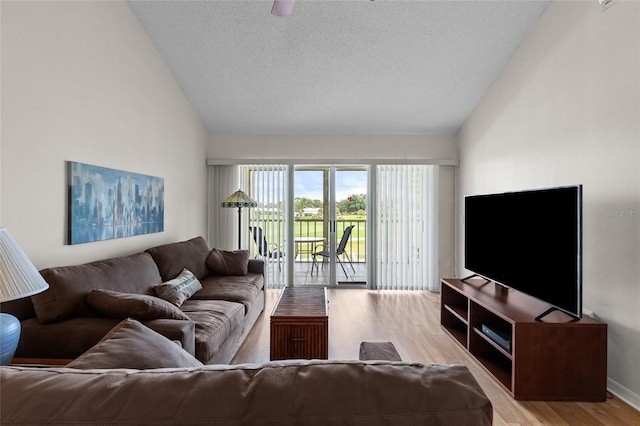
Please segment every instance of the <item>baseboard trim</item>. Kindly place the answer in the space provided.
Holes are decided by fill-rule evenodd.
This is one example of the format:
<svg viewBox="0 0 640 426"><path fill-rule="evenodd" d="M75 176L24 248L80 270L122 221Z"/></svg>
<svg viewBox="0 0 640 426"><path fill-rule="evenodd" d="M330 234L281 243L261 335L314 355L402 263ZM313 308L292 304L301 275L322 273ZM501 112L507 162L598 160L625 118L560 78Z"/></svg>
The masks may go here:
<svg viewBox="0 0 640 426"><path fill-rule="evenodd" d="M640 395L634 392L610 378L607 378L607 388L609 392L610 392L640 412Z"/></svg>

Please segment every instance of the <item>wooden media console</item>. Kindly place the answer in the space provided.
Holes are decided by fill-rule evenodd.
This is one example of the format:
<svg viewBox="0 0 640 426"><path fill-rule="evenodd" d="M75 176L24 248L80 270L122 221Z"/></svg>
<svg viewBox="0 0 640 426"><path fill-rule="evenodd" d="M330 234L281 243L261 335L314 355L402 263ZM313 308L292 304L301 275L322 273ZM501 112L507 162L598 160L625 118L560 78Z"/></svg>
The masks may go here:
<svg viewBox="0 0 640 426"><path fill-rule="evenodd" d="M480 278L475 278L463 281L459 279L442 279L441 300L441 325L452 336L517 400L598 401L604 401L606 397L607 363L607 325L588 317L574 320L560 311L555 311L545 316L542 321L536 321L536 317L550 308L549 304L512 289L508 289Z"/></svg>

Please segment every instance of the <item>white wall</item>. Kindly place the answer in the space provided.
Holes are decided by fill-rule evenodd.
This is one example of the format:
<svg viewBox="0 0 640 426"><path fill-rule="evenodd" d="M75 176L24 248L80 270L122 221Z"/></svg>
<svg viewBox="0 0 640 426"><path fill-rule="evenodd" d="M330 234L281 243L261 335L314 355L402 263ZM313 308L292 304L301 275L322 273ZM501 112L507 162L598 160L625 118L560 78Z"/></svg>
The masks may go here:
<svg viewBox="0 0 640 426"><path fill-rule="evenodd" d="M2 2L1 31L2 110L1 115L1 225L9 230L38 268L57 265L74 264L134 252L156 245L206 234L206 148L209 136L161 58L125 2L61 2ZM71 246L66 245L67 204L65 163L69 160L162 177L165 184L165 232L153 234Z"/></svg>
<svg viewBox="0 0 640 426"><path fill-rule="evenodd" d="M458 161L454 135L213 135L206 158L218 160L230 159L294 160L299 164L303 161L314 162L354 163L375 160L400 164L402 161L415 163L456 165Z"/></svg>
<svg viewBox="0 0 640 426"><path fill-rule="evenodd" d="M0 226L2 226L2 165L2 135L1 131L2 127L2 102L0 102ZM0 97L2 92L1 85L2 79L3 81L2 74L2 56L1 52L2 40L2 33L1 29L3 20L2 19L2 8L0 2Z"/></svg>
<svg viewBox="0 0 640 426"><path fill-rule="evenodd" d="M455 193L455 181L456 167L448 166L441 166L439 172L439 254L439 271L440 277L455 277L455 204L456 200Z"/></svg>
<svg viewBox="0 0 640 426"><path fill-rule="evenodd" d="M553 1L531 33L459 132L460 165L457 177L458 209L462 204L464 195L480 193L575 184L583 184L584 207L583 214L584 293L583 306L608 324L608 372L610 390L640 406L640 181L640 2L622 0L603 11L597 1L583 2ZM463 275L463 252L462 217L458 210L457 270Z"/></svg>

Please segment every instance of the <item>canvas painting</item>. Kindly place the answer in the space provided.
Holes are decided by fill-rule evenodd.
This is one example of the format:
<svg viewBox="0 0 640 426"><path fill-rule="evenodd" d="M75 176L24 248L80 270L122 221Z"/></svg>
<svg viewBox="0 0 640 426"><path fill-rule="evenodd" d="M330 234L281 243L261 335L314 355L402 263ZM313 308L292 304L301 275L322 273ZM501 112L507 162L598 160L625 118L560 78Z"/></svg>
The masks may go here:
<svg viewBox="0 0 640 426"><path fill-rule="evenodd" d="M164 179L157 177L128 172L75 162L68 162L69 184L69 244L78 244L159 232L164 232Z"/></svg>

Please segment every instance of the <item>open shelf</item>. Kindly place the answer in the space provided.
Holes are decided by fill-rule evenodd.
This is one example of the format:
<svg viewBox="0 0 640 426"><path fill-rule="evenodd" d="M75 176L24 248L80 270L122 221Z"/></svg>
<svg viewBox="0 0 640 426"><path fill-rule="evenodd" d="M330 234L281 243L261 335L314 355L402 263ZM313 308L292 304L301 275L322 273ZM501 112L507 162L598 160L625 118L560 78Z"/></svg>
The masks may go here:
<svg viewBox="0 0 640 426"><path fill-rule="evenodd" d="M460 324L454 322L449 325L445 327L446 331L454 337L458 342L464 346L468 345L467 344L467 328Z"/></svg>
<svg viewBox="0 0 640 426"><path fill-rule="evenodd" d="M500 383L508 390L512 389L512 362L505 357L496 356L493 353L489 352L474 353L475 358L483 365L487 371L493 375L496 380Z"/></svg>
<svg viewBox="0 0 640 426"><path fill-rule="evenodd" d="M512 356L511 353L506 351L505 349L495 342L488 336L481 331L476 328L472 329L476 335L494 348L510 360L512 360Z"/></svg>
<svg viewBox="0 0 640 426"><path fill-rule="evenodd" d="M467 346L468 324L469 300L463 295L452 289L441 292L441 323L452 336L465 347Z"/></svg>
<svg viewBox="0 0 640 426"><path fill-rule="evenodd" d="M468 321L466 320L467 312L465 308L464 311L461 307L453 306L445 305L445 309L446 309L463 323L468 325Z"/></svg>
<svg viewBox="0 0 640 426"><path fill-rule="evenodd" d="M441 298L442 306L450 311L466 324L468 323L469 299L465 296L452 288L451 291L446 291L442 293Z"/></svg>
<svg viewBox="0 0 640 426"><path fill-rule="evenodd" d="M553 322L535 320L536 316L548 309L550 305L514 290L504 288L481 279L475 279L464 281L456 279L443 279L441 293L441 325L457 341L517 400L602 401L606 400L607 325L587 317L575 321L559 319Z"/></svg>

